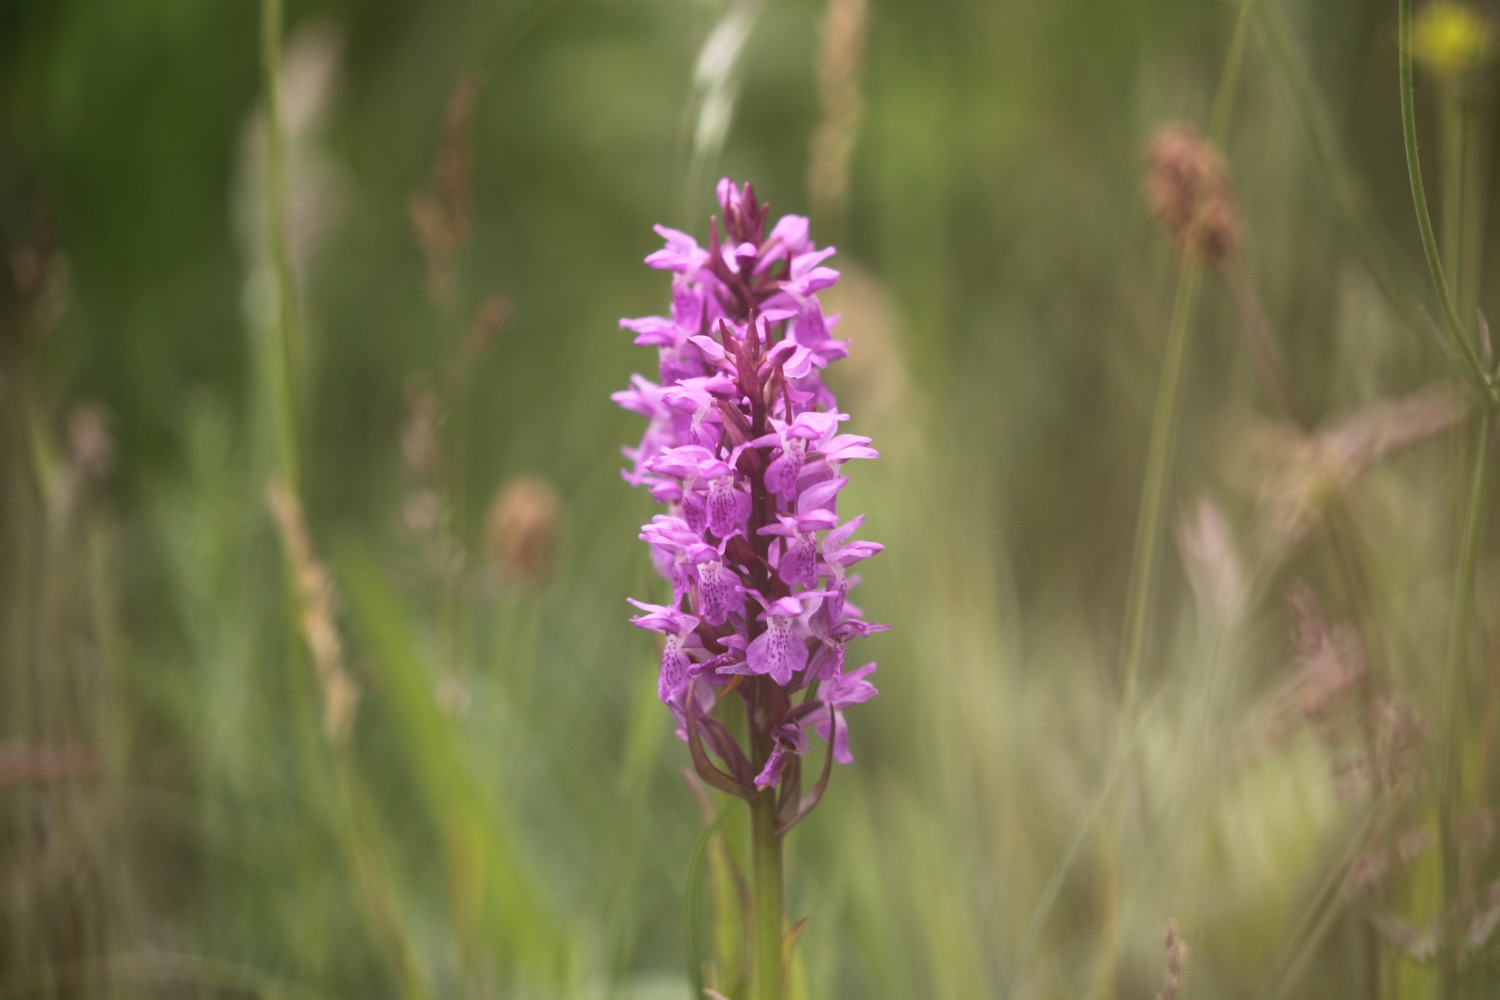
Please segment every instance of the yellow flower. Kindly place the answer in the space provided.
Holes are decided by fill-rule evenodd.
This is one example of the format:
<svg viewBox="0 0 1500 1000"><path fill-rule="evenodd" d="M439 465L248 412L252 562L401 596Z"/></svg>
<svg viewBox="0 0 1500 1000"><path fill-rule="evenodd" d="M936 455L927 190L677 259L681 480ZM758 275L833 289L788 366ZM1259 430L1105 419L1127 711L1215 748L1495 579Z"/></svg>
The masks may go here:
<svg viewBox="0 0 1500 1000"><path fill-rule="evenodd" d="M1435 74L1452 82L1460 81L1483 67L1493 55L1495 42L1494 24L1467 6L1448 0L1435 0L1423 8L1413 24L1412 48L1414 59Z"/></svg>

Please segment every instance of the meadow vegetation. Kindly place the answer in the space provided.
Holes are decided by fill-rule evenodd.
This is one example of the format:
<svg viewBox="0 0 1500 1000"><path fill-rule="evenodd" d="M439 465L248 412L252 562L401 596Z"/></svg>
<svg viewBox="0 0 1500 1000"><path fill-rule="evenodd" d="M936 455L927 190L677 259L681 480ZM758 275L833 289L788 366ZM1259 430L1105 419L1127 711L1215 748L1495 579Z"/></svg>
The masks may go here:
<svg viewBox="0 0 1500 1000"><path fill-rule="evenodd" d="M1013 2L685 0L70 2L7 4L0 25L0 997L686 997L697 980L726 990L745 959L744 815L701 837L716 811L656 695L659 646L630 625L626 595L667 594L636 536L652 505L619 476L641 424L608 398L648 361L617 319L663 311L666 284L641 266L660 222L704 239L719 176L750 180L775 213L805 213L843 279L823 297L852 353L828 379L882 457L861 467L844 496L887 550L861 566L860 606L893 630L861 641L882 696L864 705L820 808L786 840L787 914L799 921L790 998L1482 998L1500 993L1500 533L1493 425L1500 394L1487 317L1498 317L1494 2Z"/></svg>

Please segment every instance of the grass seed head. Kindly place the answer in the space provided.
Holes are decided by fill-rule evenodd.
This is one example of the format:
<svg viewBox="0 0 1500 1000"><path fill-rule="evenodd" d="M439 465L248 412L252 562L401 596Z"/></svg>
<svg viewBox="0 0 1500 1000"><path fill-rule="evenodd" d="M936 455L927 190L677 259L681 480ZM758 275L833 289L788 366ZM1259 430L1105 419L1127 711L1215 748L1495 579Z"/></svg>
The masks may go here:
<svg viewBox="0 0 1500 1000"><path fill-rule="evenodd" d="M1153 136L1146 149L1146 191L1153 214L1172 239L1180 255L1217 266L1231 254L1239 242L1241 228L1224 160L1218 151L1194 129L1186 125L1174 124L1161 127Z"/></svg>

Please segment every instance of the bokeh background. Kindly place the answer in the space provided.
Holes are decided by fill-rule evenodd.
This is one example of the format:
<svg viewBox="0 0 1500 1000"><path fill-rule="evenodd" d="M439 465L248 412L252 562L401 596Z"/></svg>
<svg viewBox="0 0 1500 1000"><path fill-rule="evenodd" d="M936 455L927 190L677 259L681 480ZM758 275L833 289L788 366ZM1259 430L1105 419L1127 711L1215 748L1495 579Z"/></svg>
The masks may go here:
<svg viewBox="0 0 1500 1000"><path fill-rule="evenodd" d="M850 713L855 758L788 843L789 912L803 918L793 992L804 997L1148 997L1163 989L1169 919L1188 942L1184 996L1438 996L1431 931L1443 906L1434 804L1442 659L1469 439L1424 331L1434 311L1402 161L1394 2L550 0L429 4L341 0L255 2L13 2L0 6L0 496L0 996L325 996L682 997L689 991L684 900L704 813L681 773L690 763L656 697L653 637L629 627L625 596L661 597L637 530L651 508L617 473L641 426L607 397L655 362L616 323L666 307L668 282L642 265L659 222L705 236L717 177L751 181L776 212L806 213L845 277L826 297L853 354L829 379L884 457L854 470L846 500L888 550L868 563L859 603L893 630L862 643L882 696ZM1192 343L1140 701L1121 717L1120 640L1151 415L1181 265L1143 195L1143 147L1164 122L1209 128L1215 105L1240 225L1239 266L1321 439L1281 416L1258 386L1240 335L1245 295L1210 273L1190 313ZM1473 926L1494 915L1495 653L1477 646L1466 684L1462 861ZM700 909L721 961L734 953L732 876L715 860ZM1483 240L1492 132L1483 126L1463 220ZM1419 75L1417 111L1431 176L1442 176L1431 76ZM1488 555L1480 562L1477 630L1494 624L1498 581ZM1488 931L1471 950L1475 997L1496 983ZM1467 275L1472 305L1497 309L1493 266ZM278 79L281 143L266 134L268 80ZM1340 558L1364 567L1369 594L1350 593ZM1478 76L1474 106L1486 109L1494 77Z"/></svg>

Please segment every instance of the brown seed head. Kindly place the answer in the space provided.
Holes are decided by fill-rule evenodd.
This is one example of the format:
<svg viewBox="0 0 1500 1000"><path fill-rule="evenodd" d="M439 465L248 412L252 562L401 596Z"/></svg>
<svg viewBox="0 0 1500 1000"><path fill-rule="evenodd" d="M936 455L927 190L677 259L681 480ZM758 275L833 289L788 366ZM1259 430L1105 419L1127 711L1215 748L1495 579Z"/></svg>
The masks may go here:
<svg viewBox="0 0 1500 1000"><path fill-rule="evenodd" d="M431 384L424 379L413 379L407 384L405 396L405 420L402 428L400 446L402 472L413 484L427 484L435 480L440 471L441 449L439 434L443 416L437 395Z"/></svg>
<svg viewBox="0 0 1500 1000"><path fill-rule="evenodd" d="M433 301L443 307L452 306L456 288L455 266L458 257L468 242L473 220L470 179L471 169L470 130L478 88L478 78L471 74L460 77L451 94L444 114L442 136L434 171L433 189L415 194L408 203L409 215L427 266L427 291Z"/></svg>
<svg viewBox="0 0 1500 1000"><path fill-rule="evenodd" d="M1168 921L1165 936L1166 965L1163 991L1159 996L1159 1000L1178 1000L1183 965L1185 960L1187 948L1177 929L1175 919Z"/></svg>
<svg viewBox="0 0 1500 1000"><path fill-rule="evenodd" d="M1146 191L1153 215L1172 238L1179 253L1216 266L1232 253L1239 240L1240 225L1223 157L1190 126L1175 124L1162 127L1152 137L1146 149Z"/></svg>
<svg viewBox="0 0 1500 1000"><path fill-rule="evenodd" d="M533 584L545 577L552 558L560 506L557 492L550 483L540 477L527 475L516 478L500 488L489 506L486 518L486 548L493 566L505 579L523 584Z"/></svg>
<svg viewBox="0 0 1500 1000"><path fill-rule="evenodd" d="M79 475L92 482L97 482L105 478L113 468L115 456L114 438L110 430L110 414L101 404L89 403L76 407L70 415L69 428L70 446L74 467Z"/></svg>

